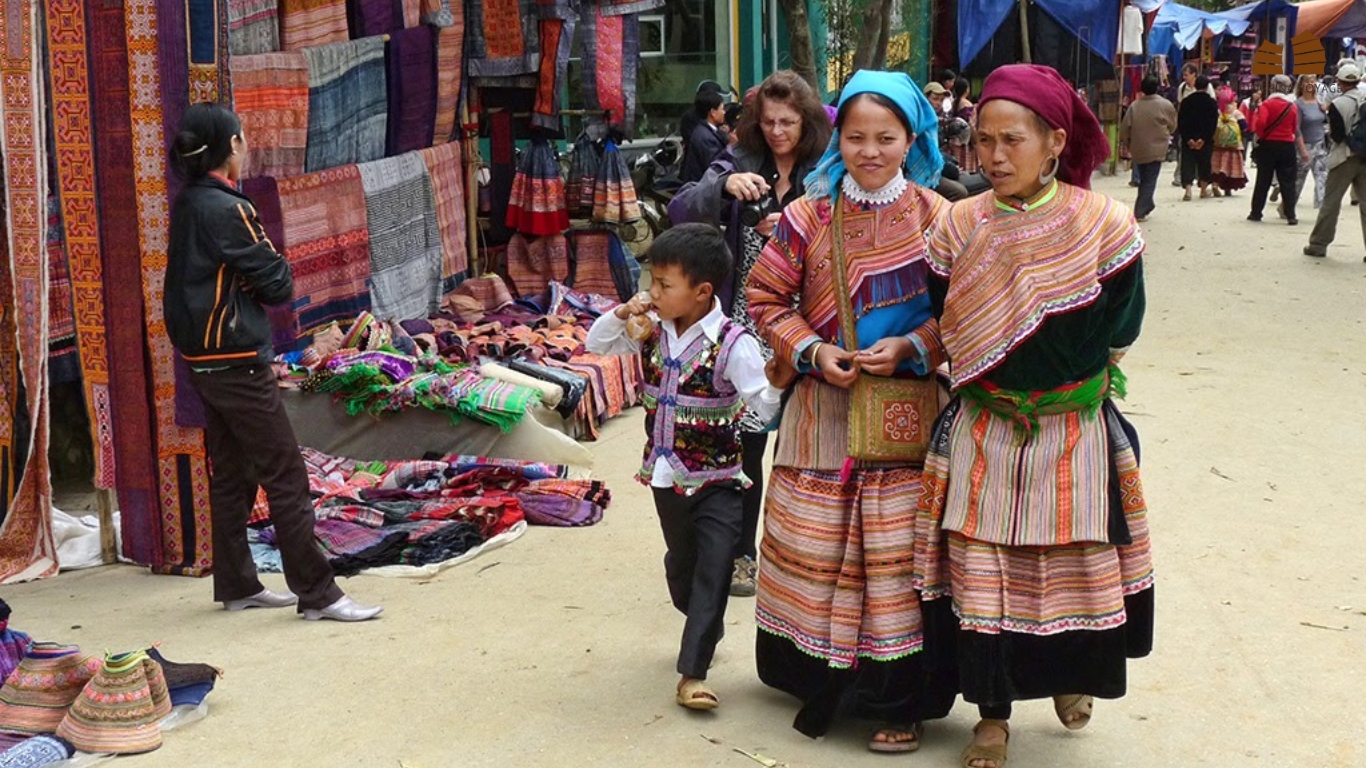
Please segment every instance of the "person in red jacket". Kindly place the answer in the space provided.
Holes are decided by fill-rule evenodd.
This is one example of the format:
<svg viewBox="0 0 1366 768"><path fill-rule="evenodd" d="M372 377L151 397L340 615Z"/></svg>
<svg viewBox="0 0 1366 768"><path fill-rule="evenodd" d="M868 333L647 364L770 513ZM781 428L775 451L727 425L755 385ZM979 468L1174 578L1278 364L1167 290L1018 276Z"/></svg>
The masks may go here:
<svg viewBox="0 0 1366 768"><path fill-rule="evenodd" d="M1289 225L1298 225L1295 208L1298 197L1297 178L1298 156L1296 141L1298 129L1298 111L1291 93L1295 84L1288 75L1278 74L1272 78L1271 86L1272 94L1257 110L1252 120L1252 128L1259 140L1253 156L1258 166L1248 221L1260 222L1274 175L1279 183L1284 211Z"/></svg>

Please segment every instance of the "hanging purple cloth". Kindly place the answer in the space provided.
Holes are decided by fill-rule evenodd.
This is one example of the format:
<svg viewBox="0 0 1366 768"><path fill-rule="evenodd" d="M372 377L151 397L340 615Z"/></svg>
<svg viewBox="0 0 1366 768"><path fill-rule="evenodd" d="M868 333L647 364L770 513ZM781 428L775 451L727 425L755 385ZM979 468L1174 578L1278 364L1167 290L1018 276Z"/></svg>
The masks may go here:
<svg viewBox="0 0 1366 768"><path fill-rule="evenodd" d="M403 18L395 0L348 0L347 7L351 37L355 39L391 33L403 27Z"/></svg>
<svg viewBox="0 0 1366 768"><path fill-rule="evenodd" d="M430 26L421 25L414 28L391 33L388 45L387 67L388 85L388 113L387 156L391 157L405 152L420 150L432 146L436 118L437 84L436 62L437 52L437 31Z"/></svg>

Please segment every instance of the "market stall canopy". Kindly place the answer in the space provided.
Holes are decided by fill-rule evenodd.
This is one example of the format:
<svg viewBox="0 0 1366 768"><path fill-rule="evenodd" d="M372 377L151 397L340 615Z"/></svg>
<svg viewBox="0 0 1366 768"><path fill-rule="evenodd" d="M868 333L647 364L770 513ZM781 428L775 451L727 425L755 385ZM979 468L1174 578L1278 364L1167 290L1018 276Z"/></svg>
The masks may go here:
<svg viewBox="0 0 1366 768"><path fill-rule="evenodd" d="M1366 0L1309 0L1298 5L1298 16L1296 28L1296 35L1311 31L1316 38L1339 37L1349 37L1353 38L1366 37Z"/></svg>
<svg viewBox="0 0 1366 768"><path fill-rule="evenodd" d="M1033 0L1035 4L1089 49L1105 60L1112 61L1118 40L1120 0ZM958 0L958 19L960 62L964 69L976 58L1006 20L1019 7L1019 0Z"/></svg>
<svg viewBox="0 0 1366 768"><path fill-rule="evenodd" d="M1257 18L1289 17L1293 29L1297 6L1284 0L1264 0L1264 1L1217 13L1206 12L1173 2L1167 2L1158 7L1150 38L1150 51L1157 54L1164 53L1167 49L1154 44L1154 34L1164 40L1168 35L1181 50L1190 50L1197 46L1205 32L1216 35L1228 33L1237 36L1244 34ZM1159 34L1160 27L1168 28Z"/></svg>

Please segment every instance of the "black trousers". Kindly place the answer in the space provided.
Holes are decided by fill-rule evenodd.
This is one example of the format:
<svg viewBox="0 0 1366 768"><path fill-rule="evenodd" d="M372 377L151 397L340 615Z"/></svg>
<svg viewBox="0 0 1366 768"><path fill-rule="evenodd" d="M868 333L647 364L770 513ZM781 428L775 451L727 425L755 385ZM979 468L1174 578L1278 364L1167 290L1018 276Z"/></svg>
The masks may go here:
<svg viewBox="0 0 1366 768"><path fill-rule="evenodd" d="M208 373L192 373L191 381L204 402L207 419L206 446L211 465L210 490L214 564L214 600L223 601L245 598L262 591L246 536L247 521L255 502L258 486L266 491L286 582L299 599L298 610L325 608L343 596L331 567L315 543L313 511L307 473L292 426L282 405L277 381L269 366L257 364Z"/></svg>
<svg viewBox="0 0 1366 768"><path fill-rule="evenodd" d="M735 487L712 486L687 497L671 489L653 488L655 504L667 549L664 559L665 575L673 605L686 616L677 665L679 675L705 680L717 644L724 633L724 622L735 550L742 524L742 491Z"/></svg>
<svg viewBox="0 0 1366 768"><path fill-rule="evenodd" d="M1212 158L1213 146L1212 141L1208 141L1202 149L1197 150L1186 147L1182 147L1180 169L1180 180L1183 187L1190 186L1195 182L1208 183L1212 173Z"/></svg>
<svg viewBox="0 0 1366 768"><path fill-rule="evenodd" d="M1282 203L1287 219L1296 220L1295 208L1298 197L1297 179L1298 156L1294 142L1272 141L1261 141L1254 152L1257 168L1251 207L1252 217L1261 218L1272 182L1273 176L1279 181Z"/></svg>
<svg viewBox="0 0 1366 768"><path fill-rule="evenodd" d="M743 517L740 537L735 554L736 559L746 556L757 560L757 533L763 505L764 474L763 459L768 443L768 433L757 433L741 432L742 456L742 470L752 482L752 486L743 492Z"/></svg>
<svg viewBox="0 0 1366 768"><path fill-rule="evenodd" d="M1134 173L1137 179L1138 187L1137 197L1134 208L1135 215L1139 217L1145 217L1151 214L1155 208L1155 191L1161 172L1161 161L1134 165Z"/></svg>

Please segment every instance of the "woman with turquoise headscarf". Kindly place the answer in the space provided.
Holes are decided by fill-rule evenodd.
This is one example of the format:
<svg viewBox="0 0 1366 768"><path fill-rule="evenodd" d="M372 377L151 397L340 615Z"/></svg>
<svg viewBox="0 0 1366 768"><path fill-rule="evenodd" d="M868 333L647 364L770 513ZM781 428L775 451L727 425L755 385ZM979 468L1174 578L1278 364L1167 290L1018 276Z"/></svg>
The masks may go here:
<svg viewBox="0 0 1366 768"><path fill-rule="evenodd" d="M938 149L938 116L913 80L903 73L859 71L843 89L830 146L805 183L806 195L790 204L745 284L750 313L778 360L798 372L780 425L765 513L758 582L756 658L760 679L804 702L793 726L810 737L820 736L842 714L883 722L867 745L877 752L909 752L918 748L922 721L946 716L956 695L957 674L951 654L924 654L921 634L926 620L912 586L913 525L921 489L922 447L939 405L933 372L945 358L927 292L926 235L949 206L932 189L944 163ZM869 393L900 392L876 408Z"/></svg>

